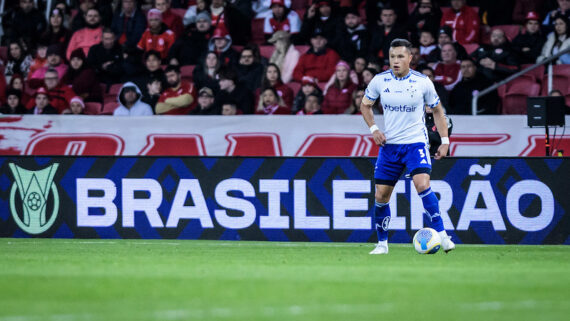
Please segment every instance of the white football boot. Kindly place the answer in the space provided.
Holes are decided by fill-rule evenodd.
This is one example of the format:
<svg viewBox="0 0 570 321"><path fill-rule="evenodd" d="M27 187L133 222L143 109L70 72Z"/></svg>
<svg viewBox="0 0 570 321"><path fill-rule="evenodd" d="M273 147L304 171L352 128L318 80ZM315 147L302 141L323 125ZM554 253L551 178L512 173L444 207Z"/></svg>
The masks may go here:
<svg viewBox="0 0 570 321"><path fill-rule="evenodd" d="M369 254L373 255L376 254L388 254L389 250L388 249L388 244L387 240L383 241L379 241L376 246Z"/></svg>
<svg viewBox="0 0 570 321"><path fill-rule="evenodd" d="M450 236L447 236L442 238L441 245L446 254L447 253L455 249L455 243L452 241Z"/></svg>

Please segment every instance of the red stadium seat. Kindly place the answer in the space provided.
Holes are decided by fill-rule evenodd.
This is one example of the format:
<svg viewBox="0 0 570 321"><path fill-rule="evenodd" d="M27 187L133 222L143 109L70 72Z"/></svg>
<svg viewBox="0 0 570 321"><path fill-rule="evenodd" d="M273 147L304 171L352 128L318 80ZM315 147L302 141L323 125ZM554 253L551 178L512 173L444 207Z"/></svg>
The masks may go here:
<svg viewBox="0 0 570 321"><path fill-rule="evenodd" d="M554 72L553 71L552 82L552 90L556 89L562 91L562 92L568 88L570 81L570 75L554 74ZM542 84L542 95L544 96L548 95L548 74L543 75Z"/></svg>
<svg viewBox="0 0 570 321"><path fill-rule="evenodd" d="M116 109L119 107L119 103L115 101L116 102L109 102L104 104L102 112L99 114L108 115L112 115L115 109Z"/></svg>
<svg viewBox="0 0 570 321"><path fill-rule="evenodd" d="M299 52L301 55L307 52L310 48L310 46L306 45L296 45L295 47Z"/></svg>
<svg viewBox="0 0 570 321"><path fill-rule="evenodd" d="M291 9L295 10L300 9L305 9L309 4L309 0L292 0L291 3Z"/></svg>
<svg viewBox="0 0 570 321"><path fill-rule="evenodd" d="M185 66L181 66L180 71L181 69L181 77L184 78L188 78L192 79L193 75L193 70L195 69L195 65L183 65Z"/></svg>
<svg viewBox="0 0 570 321"><path fill-rule="evenodd" d="M301 87L301 83L295 82L292 81L292 82L287 83L287 86L291 88L295 96L297 94Z"/></svg>
<svg viewBox="0 0 570 321"><path fill-rule="evenodd" d="M109 89L108 94L112 94L116 96L119 92L123 85L124 84L113 84Z"/></svg>
<svg viewBox="0 0 570 321"><path fill-rule="evenodd" d="M102 110L102 105L101 103L93 102L86 102L85 105L84 113L87 115L98 115Z"/></svg>
<svg viewBox="0 0 570 321"><path fill-rule="evenodd" d="M5 46L1 46L0 49L0 59L4 64L7 60L7 47Z"/></svg>
<svg viewBox="0 0 570 321"><path fill-rule="evenodd" d="M522 77L526 77L538 83L540 83L542 80L545 70L545 69L544 65L540 65L540 66L520 76ZM521 70L522 70L531 66L533 64L525 64L521 65Z"/></svg>
<svg viewBox="0 0 570 321"><path fill-rule="evenodd" d="M501 98L504 98L506 94L515 93L525 93L526 89L537 83L533 79L526 77L519 77L504 85L498 87L498 93Z"/></svg>
<svg viewBox="0 0 570 321"><path fill-rule="evenodd" d="M570 77L570 65L564 64L561 64L557 65L553 65L553 75L563 75L569 77Z"/></svg>
<svg viewBox="0 0 570 321"><path fill-rule="evenodd" d="M263 30L264 28L264 19L257 18L252 20L251 25L252 35L251 42L260 45L265 43L265 35Z"/></svg>
<svg viewBox="0 0 570 321"><path fill-rule="evenodd" d="M492 30L499 29L503 30L508 40L511 41L520 33L522 29L520 25L497 25L492 28Z"/></svg>
<svg viewBox="0 0 570 321"><path fill-rule="evenodd" d="M528 96L537 96L540 91L540 84L533 83L532 85L524 87L524 89L518 88L506 94L502 101L502 114L526 114L527 106L526 100Z"/></svg>
<svg viewBox="0 0 570 321"><path fill-rule="evenodd" d="M270 59L272 54L273 54L275 47L270 45L263 45L259 46L261 56L264 57L268 59Z"/></svg>

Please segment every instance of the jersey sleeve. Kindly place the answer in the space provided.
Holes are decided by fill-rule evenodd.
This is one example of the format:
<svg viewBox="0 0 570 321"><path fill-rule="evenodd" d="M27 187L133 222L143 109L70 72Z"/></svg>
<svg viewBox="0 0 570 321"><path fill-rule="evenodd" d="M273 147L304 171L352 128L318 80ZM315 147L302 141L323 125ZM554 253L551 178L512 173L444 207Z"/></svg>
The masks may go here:
<svg viewBox="0 0 570 321"><path fill-rule="evenodd" d="M380 96L380 89L381 91L380 82L380 77L375 76L371 81L367 87L365 91L365 97L371 101L376 101Z"/></svg>
<svg viewBox="0 0 570 321"><path fill-rule="evenodd" d="M424 101L427 106L431 108L434 108L439 104L440 100L433 83L430 79L426 79L424 87Z"/></svg>

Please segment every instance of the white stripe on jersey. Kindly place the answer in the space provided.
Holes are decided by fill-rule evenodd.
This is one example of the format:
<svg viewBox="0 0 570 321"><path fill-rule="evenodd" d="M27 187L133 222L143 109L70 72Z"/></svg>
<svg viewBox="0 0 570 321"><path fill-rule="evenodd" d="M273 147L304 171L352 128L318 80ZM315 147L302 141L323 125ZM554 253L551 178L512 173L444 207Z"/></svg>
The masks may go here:
<svg viewBox="0 0 570 321"><path fill-rule="evenodd" d="M439 98L430 79L426 76L416 71L412 70L405 76L401 78L396 77L390 69L375 76L366 89L365 95L369 100L374 101L379 98L384 111L385 136L388 144L409 144L421 142L428 144L427 132L424 119L425 106L432 108L436 107L439 103Z"/></svg>

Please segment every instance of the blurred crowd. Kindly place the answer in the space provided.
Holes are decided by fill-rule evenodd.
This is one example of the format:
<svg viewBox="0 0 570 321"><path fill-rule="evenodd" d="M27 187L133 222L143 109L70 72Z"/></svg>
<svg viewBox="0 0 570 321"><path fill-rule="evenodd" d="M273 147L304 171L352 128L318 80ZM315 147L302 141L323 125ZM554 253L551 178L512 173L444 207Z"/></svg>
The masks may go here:
<svg viewBox="0 0 570 321"><path fill-rule="evenodd" d="M426 74L434 83L448 114L470 114L472 93L482 90L520 70L522 66L536 63L570 47L570 0L415 0L312 0L53 0L49 9L45 1L7 0L2 17L2 33L0 90L1 114L112 114L117 116L166 114L177 115L300 114L357 114L365 88L375 75L389 68L388 53L391 40L398 38L408 39L413 43L411 68ZM485 114L501 113L500 97L496 92L481 98L479 112ZM556 64L570 64L570 53L557 59ZM568 95L567 87L555 89L562 95Z"/></svg>

